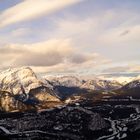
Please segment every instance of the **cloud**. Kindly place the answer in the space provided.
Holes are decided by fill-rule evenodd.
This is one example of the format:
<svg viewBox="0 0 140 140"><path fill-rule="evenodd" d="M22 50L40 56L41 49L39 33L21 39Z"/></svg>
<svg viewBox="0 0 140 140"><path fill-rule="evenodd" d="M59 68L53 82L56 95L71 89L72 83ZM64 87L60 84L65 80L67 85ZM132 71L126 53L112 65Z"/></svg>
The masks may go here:
<svg viewBox="0 0 140 140"><path fill-rule="evenodd" d="M127 30L123 31L120 35L120 36L124 36L130 33L130 30Z"/></svg>
<svg viewBox="0 0 140 140"><path fill-rule="evenodd" d="M96 58L95 56L94 60L89 60L83 63L73 63L69 62L65 63L60 63L56 65L50 66L43 66L45 67L39 66L32 66L32 69L37 73L42 74L40 73L45 74L70 74L74 75L72 74L87 74L85 75L90 74L92 74L99 69L99 67L105 64L109 63L110 62L106 62L98 57Z"/></svg>
<svg viewBox="0 0 140 140"><path fill-rule="evenodd" d="M123 26L119 26L116 28L108 29L110 30L103 32L105 33L101 35L98 41L107 46L116 46L116 45L121 47L124 46L128 47L131 46L139 46L139 42L140 36L139 38L140 30L140 25L138 24L136 25L131 25Z"/></svg>
<svg viewBox="0 0 140 140"><path fill-rule="evenodd" d="M3 47L0 47L0 60L1 68L4 67L4 68L7 67L12 66L10 67L25 66L44 67L48 67L51 69L53 69L57 64L57 67L63 65L67 66L68 68L71 64L71 66L85 65L90 62L90 63L94 63L95 60L98 56L99 58L98 54L92 52L88 53L86 53L77 49L73 47L72 48L72 44L71 40L67 39L55 40L54 38L53 40L49 40L45 42L36 43L32 44L10 44Z"/></svg>
<svg viewBox="0 0 140 140"><path fill-rule="evenodd" d="M7 9L0 14L0 27L3 27L11 24L29 20L40 17L40 16L47 15L61 9L73 4L75 4L81 1L81 0L49 0L26 0L14 6Z"/></svg>
<svg viewBox="0 0 140 140"><path fill-rule="evenodd" d="M96 54L92 55L89 53L90 54L83 53L82 55L79 51L79 53L74 54L71 56L70 57L71 62L73 63L77 63L77 64L81 63L86 62L89 60L94 60L94 58L98 55Z"/></svg>
<svg viewBox="0 0 140 140"><path fill-rule="evenodd" d="M115 67L110 67L104 70L103 69L103 73L113 73L126 72L130 69L129 66L117 66Z"/></svg>
<svg viewBox="0 0 140 140"><path fill-rule="evenodd" d="M102 50L103 54L110 47L114 47L114 50L117 50L117 48L122 48L122 46L126 46L128 48L135 46L139 46L139 37L140 31L139 20L138 22L139 17L137 13L129 12L131 11L126 11L122 13L121 15L122 11L108 10L96 15L92 14L89 16L82 18L84 17L79 17L72 15L65 15L67 16L63 18L57 17L51 21L54 25L54 29L50 30L49 32L43 31L41 32L43 32L42 36L48 36L51 38L56 37L54 38L65 37L71 38L81 47L86 48L85 47L90 50L91 49L95 47L101 50ZM108 48L105 51L104 50L104 48Z"/></svg>
<svg viewBox="0 0 140 140"><path fill-rule="evenodd" d="M135 65L131 67L130 66L130 71L133 72L140 72L140 65Z"/></svg>
<svg viewBox="0 0 140 140"><path fill-rule="evenodd" d="M140 65L138 64L127 64L129 65L118 66L110 67L106 69L105 69L101 72L106 73L129 73L133 72L131 73L140 72Z"/></svg>
<svg viewBox="0 0 140 140"><path fill-rule="evenodd" d="M96 19L89 17L83 20L84 19L73 18L69 17L66 19L59 19L55 20L55 23L57 27L57 33L60 32L66 33L62 35L67 35L65 36L69 35L73 36L74 35L78 35L89 32L92 30L93 30L97 27L98 21Z"/></svg>
<svg viewBox="0 0 140 140"><path fill-rule="evenodd" d="M140 25L139 16L137 12L131 11L117 9L106 10L104 9L98 13L93 9L90 14L81 15L79 10L83 10L81 6L76 14L71 11L64 13L63 16L58 16L56 15L51 18L47 19L47 24L41 20L41 27L39 24L38 28L34 27L34 24L29 25L30 27L26 28L22 26L15 30L15 28L11 33L11 30L4 34L2 31L1 37L1 41L6 42L16 42L17 44L10 43L6 46L0 48L0 63L3 68L11 66L19 66L28 65L33 67L36 71L41 72L66 72L85 71L90 70L93 74L95 70L95 72L99 72L98 69L102 70L108 67L104 72L117 72L138 71L139 67L133 66L135 67L126 66L120 67L125 63L130 63L130 61L139 61L139 57L136 58L136 55L139 56ZM40 17L40 16L47 15L67 6L81 1L79 0L38 0L26 0L4 11L0 15L0 26L12 25L11 24L29 20ZM45 40L47 39L51 39L45 42L35 43L40 40ZM98 54L108 57L109 59L103 58ZM25 44L25 42L33 42L35 42L31 44ZM110 59L112 60L112 64L109 64ZM116 67L110 67L113 66L117 64L119 65ZM18 42L22 43L24 44L19 44ZM105 66L103 65L108 64Z"/></svg>

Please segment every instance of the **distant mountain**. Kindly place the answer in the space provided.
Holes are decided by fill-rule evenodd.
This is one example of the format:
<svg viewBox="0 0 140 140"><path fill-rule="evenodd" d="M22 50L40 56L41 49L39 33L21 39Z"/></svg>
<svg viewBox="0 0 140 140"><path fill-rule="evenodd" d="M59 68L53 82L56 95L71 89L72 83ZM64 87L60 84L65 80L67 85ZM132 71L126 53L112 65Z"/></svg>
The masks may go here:
<svg viewBox="0 0 140 140"><path fill-rule="evenodd" d="M133 80L125 85L121 88L116 91L116 93L120 94L121 96L125 96L123 95L127 96L131 96L135 98L140 98L140 76L139 76L135 78L133 78Z"/></svg>
<svg viewBox="0 0 140 140"><path fill-rule="evenodd" d="M84 80L77 78L79 77L73 76L61 76L59 77L53 77L47 78L53 85L54 86L58 86L73 87L81 87L84 82Z"/></svg>
<svg viewBox="0 0 140 140"><path fill-rule="evenodd" d="M128 90L129 89L140 88L140 76L135 77L137 78L133 78L133 80L124 86L123 85L123 89L127 89Z"/></svg>
<svg viewBox="0 0 140 140"><path fill-rule="evenodd" d="M61 98L66 98L74 94L81 94L85 93L85 94L90 92L99 91L107 91L121 88L122 86L119 82L112 80L105 80L97 78L95 78L92 80L83 79L75 76L62 76L60 77L56 77L46 78L46 81L50 83L54 88L57 92L57 95Z"/></svg>
<svg viewBox="0 0 140 140"><path fill-rule="evenodd" d="M48 81L54 88L58 96L62 99L64 99L74 94L79 94L88 92L86 91L88 90L81 88L81 87L85 81L78 78L79 77L73 76L62 76L58 77L49 77L45 78L47 83Z"/></svg>
<svg viewBox="0 0 140 140"><path fill-rule="evenodd" d="M110 81L114 80L123 85L125 85L130 82L134 79L134 77L122 76L117 76L119 77L115 76L110 77L104 76L100 77L105 80L110 80Z"/></svg>
<svg viewBox="0 0 140 140"><path fill-rule="evenodd" d="M34 108L36 104L37 105L47 101L59 101L59 100L55 95L54 90L53 92L53 87L47 83L44 84L42 81L40 81L32 70L31 68L27 67L21 67L23 68L19 68L9 69L0 73L0 104L1 110L7 110L5 111L28 109L27 105L28 106L30 106L32 108Z"/></svg>
<svg viewBox="0 0 140 140"><path fill-rule="evenodd" d="M90 89L93 90L97 91L101 91L105 90L105 91L117 89L123 86L118 82L113 80L108 80L96 79L98 78L95 79L86 81L82 86L82 88Z"/></svg>
<svg viewBox="0 0 140 140"><path fill-rule="evenodd" d="M139 80L135 80L127 84L123 87L123 89L127 89L128 90L129 89L140 88L140 81Z"/></svg>

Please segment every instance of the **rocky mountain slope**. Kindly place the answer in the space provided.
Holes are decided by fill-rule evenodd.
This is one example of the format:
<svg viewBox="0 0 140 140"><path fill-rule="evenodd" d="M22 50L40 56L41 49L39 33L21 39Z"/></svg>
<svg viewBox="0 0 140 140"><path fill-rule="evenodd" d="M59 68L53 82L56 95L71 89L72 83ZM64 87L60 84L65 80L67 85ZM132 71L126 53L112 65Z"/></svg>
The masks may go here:
<svg viewBox="0 0 140 140"><path fill-rule="evenodd" d="M126 100L124 99L132 101L136 100L134 101L139 101L140 97L140 76L138 76L136 77L131 79L131 81L119 88L112 91L111 91L115 97L116 98L120 98ZM113 96L112 98L114 98Z"/></svg>
<svg viewBox="0 0 140 140"><path fill-rule="evenodd" d="M123 87L127 89L140 88L140 76L139 76L135 78L130 82Z"/></svg>
<svg viewBox="0 0 140 140"><path fill-rule="evenodd" d="M22 110L35 107L35 105L40 104L43 102L50 101L59 101L59 99L53 95L56 95L54 94L52 86L46 83L46 84L39 80L31 68L27 67L21 67L23 68L19 68L9 69L0 73L0 104L1 110L11 111L16 110Z"/></svg>
<svg viewBox="0 0 140 140"><path fill-rule="evenodd" d="M128 96L129 97L130 96L132 98L140 98L140 77L139 76L135 78L130 82L125 85L121 88L115 91L116 93L123 97L124 96Z"/></svg>

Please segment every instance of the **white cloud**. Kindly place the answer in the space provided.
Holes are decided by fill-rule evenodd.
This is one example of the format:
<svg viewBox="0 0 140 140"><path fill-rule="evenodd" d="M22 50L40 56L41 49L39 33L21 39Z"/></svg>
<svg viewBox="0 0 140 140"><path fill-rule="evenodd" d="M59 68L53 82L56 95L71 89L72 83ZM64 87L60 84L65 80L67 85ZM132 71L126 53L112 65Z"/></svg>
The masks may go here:
<svg viewBox="0 0 140 140"><path fill-rule="evenodd" d="M63 8L76 3L80 2L82 0L26 0L14 6L7 9L0 14L0 27L6 26L11 24L19 22L33 19L39 17L43 15L47 15Z"/></svg>
<svg viewBox="0 0 140 140"><path fill-rule="evenodd" d="M133 72L131 73L140 72L140 65L138 64L133 64L132 63L125 65L121 66L117 65L119 66L108 67L108 68L103 70L102 72L105 73L129 73Z"/></svg>
<svg viewBox="0 0 140 140"><path fill-rule="evenodd" d="M67 39L55 40L54 38L53 40L49 40L45 42L36 43L32 44L10 44L6 46L2 47L0 47L0 60L1 68L5 68L11 66L11 67L24 66L44 67L47 67L49 71L50 70L51 70L55 71L57 67L57 71L62 71L62 69L65 70L67 69L73 71L71 70L79 69L79 66L85 68L88 66L89 67L94 64L97 60L98 57L98 62L103 60L101 59L100 61L100 56L97 54L93 52L87 53L73 47L72 44L71 40Z"/></svg>
<svg viewBox="0 0 140 140"><path fill-rule="evenodd" d="M95 47L102 49L101 47L108 47L112 46L115 50L116 45L118 47L127 46L127 45L131 47L134 44L138 46L140 38L139 35L140 31L138 19L138 15L135 13L125 12L121 14L122 11L118 11L116 12L112 10L111 10L103 12L98 15L96 15L92 14L83 19L83 18L75 16L68 15L62 19L62 18L57 17L59 18L54 19L51 21L54 25L54 29L50 31L42 31L42 36L48 36L51 38L57 38L61 37L65 38L72 38L74 42L80 46L81 47L89 49L89 50Z"/></svg>
<svg viewBox="0 0 140 140"><path fill-rule="evenodd" d="M2 67L15 66L29 65L33 67L36 71L41 72L46 72L44 71L53 72L70 72L86 70L100 69L101 70L106 69L107 72L138 71L139 69L138 65L136 66L126 67L123 63L123 57L124 61L129 63L131 55L136 55L137 48L139 47L140 33L139 15L130 11L124 11L124 9L121 11L112 9L112 10L102 12L98 15L94 13L86 17L80 15L79 13L74 15L67 15L68 13L62 17L56 17L47 21L51 23L51 28L46 27L49 25L42 24L44 25L37 30L31 27L31 30L34 29L32 33L29 37L30 42L37 41L32 38L40 40L46 40L46 38L51 40L44 42L29 44L11 44L4 47L0 48L0 62ZM15 5L15 6L4 11L0 16L0 26L4 26L19 22L28 20L42 16L56 11L64 7L81 1L79 0L39 0L26 0L19 4ZM28 42L26 36L28 34L28 29L24 28L20 28L5 36L6 39L11 37L10 41L4 41L7 42L17 42L19 37L20 38L24 37L22 42ZM109 60L100 56L93 52L101 53L101 54L106 56L111 59L114 66L119 60L119 65L116 67L111 67L111 64L105 66L103 65L111 62Z"/></svg>

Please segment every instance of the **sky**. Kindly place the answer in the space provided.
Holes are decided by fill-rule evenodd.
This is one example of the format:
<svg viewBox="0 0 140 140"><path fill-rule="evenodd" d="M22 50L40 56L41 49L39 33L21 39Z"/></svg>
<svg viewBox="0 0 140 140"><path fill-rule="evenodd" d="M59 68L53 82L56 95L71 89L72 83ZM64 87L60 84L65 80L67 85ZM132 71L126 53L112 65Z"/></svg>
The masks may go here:
<svg viewBox="0 0 140 140"><path fill-rule="evenodd" d="M84 75L88 74L129 73L136 73L140 72L140 15L139 17L140 9L140 0L1 0L0 3L0 70L16 67L29 66L37 73L42 74L79 74Z"/></svg>

